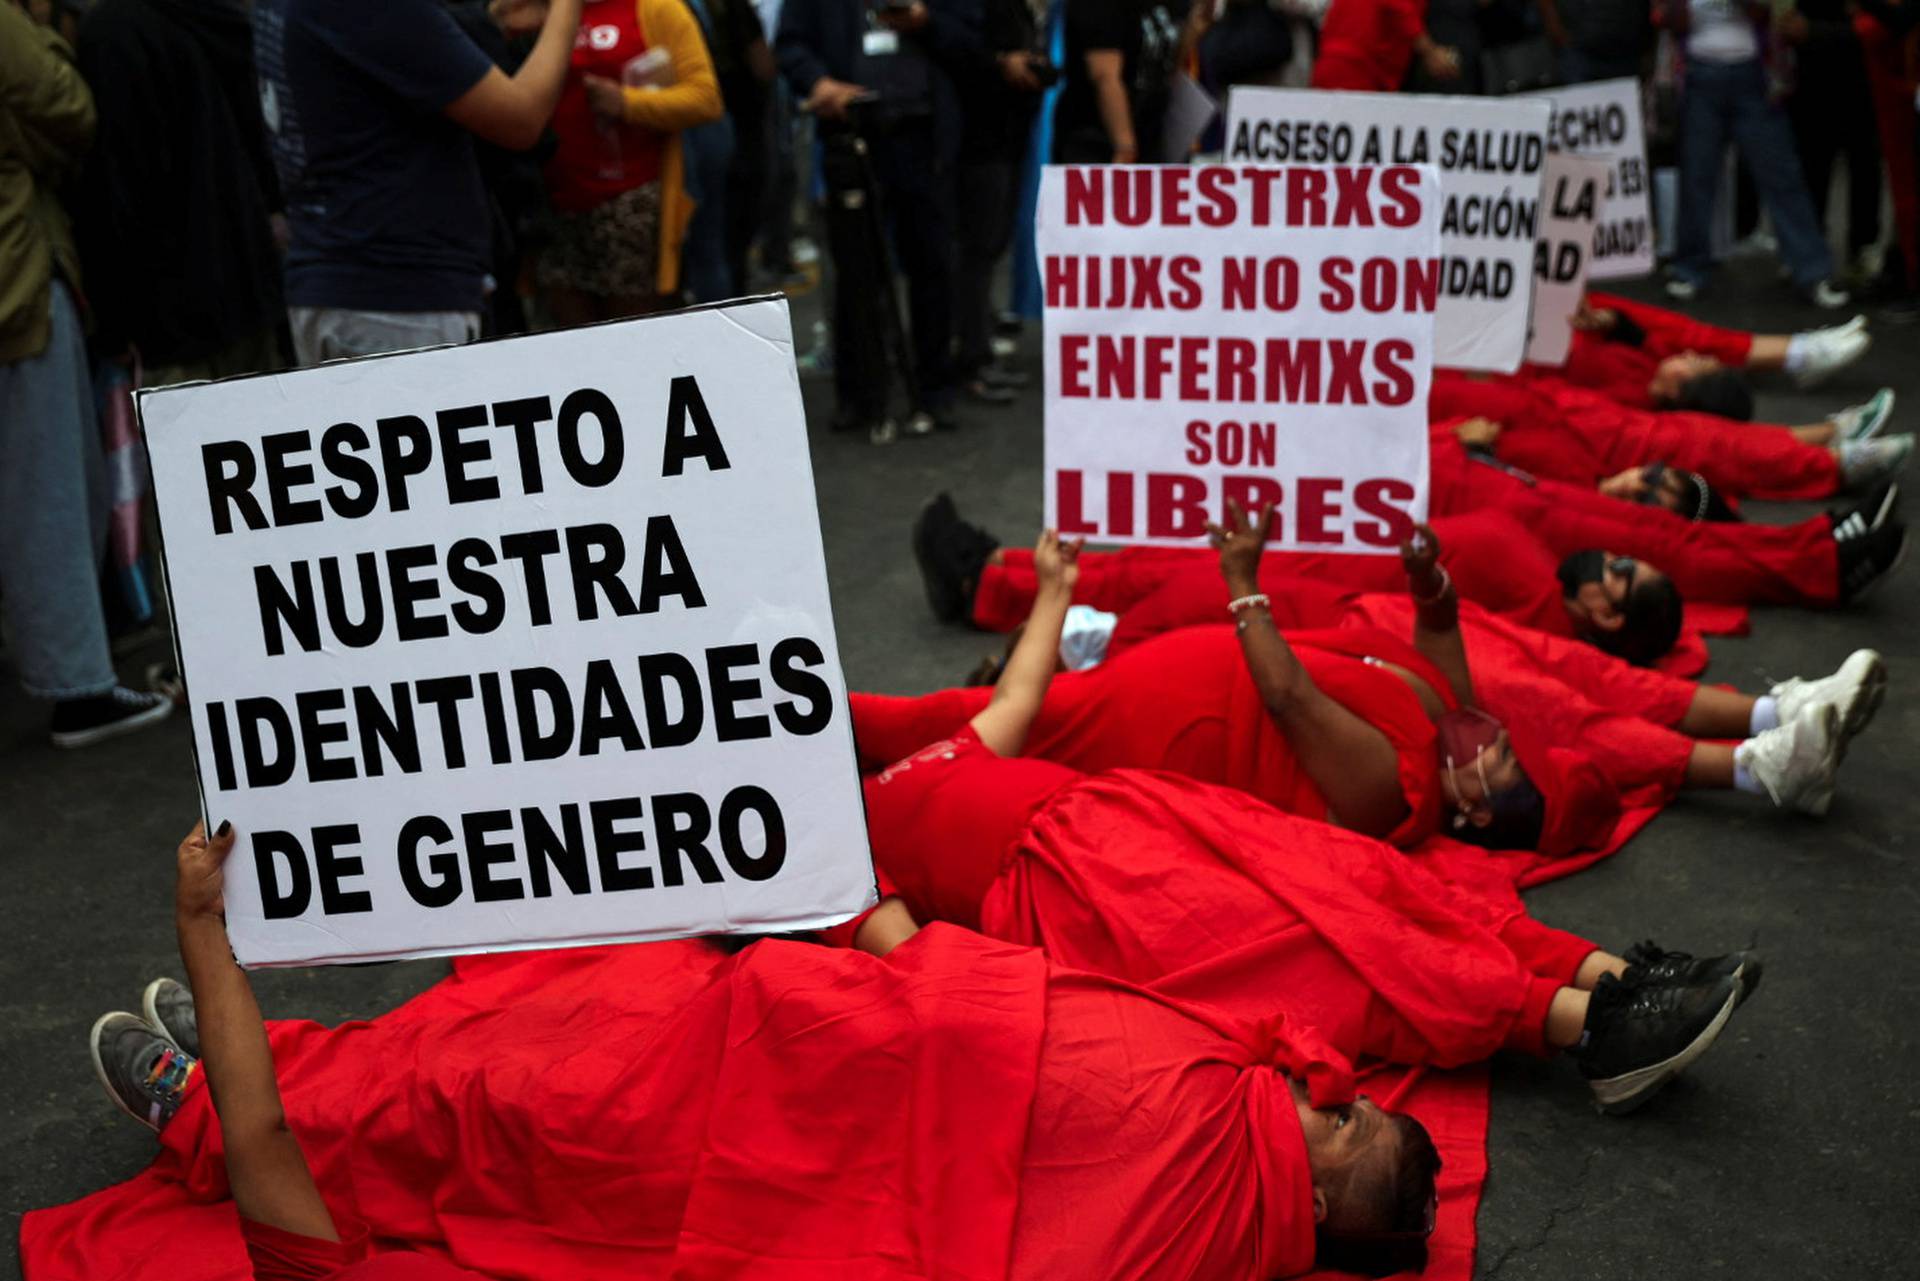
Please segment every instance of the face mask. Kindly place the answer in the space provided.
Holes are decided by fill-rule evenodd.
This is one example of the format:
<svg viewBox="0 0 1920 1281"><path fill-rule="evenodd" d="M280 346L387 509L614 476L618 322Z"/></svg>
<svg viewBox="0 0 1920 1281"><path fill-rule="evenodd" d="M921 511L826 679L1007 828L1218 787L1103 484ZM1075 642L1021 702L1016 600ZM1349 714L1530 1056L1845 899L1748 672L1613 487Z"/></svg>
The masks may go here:
<svg viewBox="0 0 1920 1281"><path fill-rule="evenodd" d="M1499 740L1504 728L1498 720L1478 709L1466 708L1447 712L1438 719L1436 727L1442 764L1454 786L1454 796L1461 795L1458 772L1470 767L1477 770L1483 796L1492 796L1481 755ZM1457 801L1459 808L1453 819L1453 827L1457 830L1467 827L1469 805Z"/></svg>
<svg viewBox="0 0 1920 1281"><path fill-rule="evenodd" d="M1456 839L1487 849L1537 849L1544 827L1546 803L1543 795L1531 780L1523 777L1521 781L1489 798L1488 805L1492 820L1483 826L1466 825L1451 833Z"/></svg>
<svg viewBox="0 0 1920 1281"><path fill-rule="evenodd" d="M1563 589L1563 596L1570 598L1577 595L1580 587L1588 583L1603 583L1607 556L1602 550L1594 549L1570 554L1558 565L1557 574Z"/></svg>

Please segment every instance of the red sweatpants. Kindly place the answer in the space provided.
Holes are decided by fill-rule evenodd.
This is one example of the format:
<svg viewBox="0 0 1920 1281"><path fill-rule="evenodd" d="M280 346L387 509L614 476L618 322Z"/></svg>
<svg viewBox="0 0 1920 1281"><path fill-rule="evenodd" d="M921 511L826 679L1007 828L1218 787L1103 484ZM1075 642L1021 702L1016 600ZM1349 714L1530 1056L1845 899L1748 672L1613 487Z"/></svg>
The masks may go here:
<svg viewBox="0 0 1920 1281"><path fill-rule="evenodd" d="M1641 348L1657 360L1688 352L1710 356L1731 367L1744 367L1751 353L1753 335L1749 332L1718 327L1671 310L1602 292L1588 291L1588 301L1594 309L1611 309L1627 317L1644 331L1646 336Z"/></svg>
<svg viewBox="0 0 1920 1281"><path fill-rule="evenodd" d="M1669 574L1687 599L1739 605L1774 604L1826 607L1838 600L1838 559L1829 519L1819 516L1787 526L1721 522L1692 522L1666 511L1607 498L1588 488L1543 479L1533 486L1492 466L1474 460L1455 442L1435 439L1432 452L1433 512L1452 515L1492 508L1524 522L1557 556L1594 549L1636 557Z"/></svg>
<svg viewBox="0 0 1920 1281"><path fill-rule="evenodd" d="M1493 509L1432 519L1431 523L1442 549L1442 560L1461 598L1518 622L1556 634L1571 634L1556 575L1558 556L1520 521ZM1216 622L1225 618L1226 593L1218 575L1216 554L1206 549L1131 548L1112 553L1082 552L1074 600L1101 610L1125 614L1172 577L1204 571L1218 588L1214 614L1191 622ZM1397 555L1275 551L1262 557L1261 577L1285 578L1299 589L1338 599L1353 591L1404 591L1405 576ZM986 631L1009 632L1028 617L1037 587L1030 550L1006 548L983 569L974 600L972 622Z"/></svg>

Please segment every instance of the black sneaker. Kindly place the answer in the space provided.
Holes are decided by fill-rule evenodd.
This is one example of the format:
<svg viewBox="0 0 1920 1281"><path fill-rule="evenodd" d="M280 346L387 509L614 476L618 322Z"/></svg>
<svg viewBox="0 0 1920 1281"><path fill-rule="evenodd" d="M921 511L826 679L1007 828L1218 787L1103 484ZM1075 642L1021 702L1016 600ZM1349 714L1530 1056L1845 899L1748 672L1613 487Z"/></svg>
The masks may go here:
<svg viewBox="0 0 1920 1281"><path fill-rule="evenodd" d="M1836 538L1838 557L1838 597L1843 603L1861 600L1903 562L1908 546L1907 528L1901 521L1890 520L1879 527L1853 537Z"/></svg>
<svg viewBox="0 0 1920 1281"><path fill-rule="evenodd" d="M912 544L931 612L943 622L961 622L969 618L980 575L989 556L1000 544L992 535L962 520L949 495L943 491L924 504L913 526Z"/></svg>
<svg viewBox="0 0 1920 1281"><path fill-rule="evenodd" d="M198 1060L180 1051L144 1020L125 1011L105 1014L94 1024L90 1038L91 1053L97 1075L118 1108L158 1133L179 1110L185 1089L198 1067Z"/></svg>
<svg viewBox="0 0 1920 1281"><path fill-rule="evenodd" d="M51 742L54 747L66 749L84 747L145 728L166 719L174 709L174 701L162 695L136 692L119 685L108 693L88 698L61 700L55 704L51 724Z"/></svg>
<svg viewBox="0 0 1920 1281"><path fill-rule="evenodd" d="M161 977L153 980L143 992L142 1007L146 1022L163 1036L177 1049L196 1058L200 1055L195 1007L191 993L185 986L169 977Z"/></svg>
<svg viewBox="0 0 1920 1281"><path fill-rule="evenodd" d="M1670 986L1688 986L1715 982L1723 977L1731 977L1739 987L1738 1004L1743 1004L1759 986L1763 971L1763 960L1756 951L1743 950L1720 956L1697 958L1685 952L1669 952L1660 948L1650 939L1629 948L1623 955L1629 966L1627 978L1637 983Z"/></svg>
<svg viewBox="0 0 1920 1281"><path fill-rule="evenodd" d="M1862 536L1885 525L1894 515L1898 508L1900 493L1897 483L1890 478L1878 483L1851 507L1829 510L1828 514L1836 541L1842 542Z"/></svg>
<svg viewBox="0 0 1920 1281"><path fill-rule="evenodd" d="M1605 975L1592 992L1583 1037L1574 1054L1601 1111L1613 1114L1627 1113L1640 1106L1703 1053L1716 1039L1739 1000L1738 984L1730 975L1692 987L1646 984Z"/></svg>

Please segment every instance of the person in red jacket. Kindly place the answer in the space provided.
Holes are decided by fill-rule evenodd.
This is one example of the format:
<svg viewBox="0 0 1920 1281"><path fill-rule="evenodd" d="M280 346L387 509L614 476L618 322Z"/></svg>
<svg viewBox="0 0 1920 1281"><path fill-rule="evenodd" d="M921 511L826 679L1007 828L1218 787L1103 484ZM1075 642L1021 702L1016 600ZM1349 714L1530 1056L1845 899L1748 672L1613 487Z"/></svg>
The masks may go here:
<svg viewBox="0 0 1920 1281"><path fill-rule="evenodd" d="M1427 74L1437 81L1459 80L1461 72L1458 51L1435 43L1425 29L1425 6L1422 0L1334 0L1322 21L1318 52L1312 68L1311 86L1318 89L1388 92L1399 91L1416 56Z"/></svg>
<svg viewBox="0 0 1920 1281"><path fill-rule="evenodd" d="M1050 962L1043 954L936 924L880 957L773 939L731 956L699 940L482 959L385 1017L329 1029L295 1022L266 1029L224 942L221 866L233 843L226 828L211 841L197 828L180 848L177 910L193 993L160 1029L123 1013L96 1025L95 1050L114 1100L158 1130L164 1155L140 1181L139 1213L100 1212L84 1232L28 1224L22 1242L30 1273L59 1254L77 1275L104 1275L117 1241L172 1210L168 1277L189 1281L232 1275L234 1221L189 1204L231 1190L256 1278L473 1278L467 1264L493 1275L575 1277L827 1276L797 1260L831 1260L835 1276L909 1276L901 1260L936 1259L953 1275L1029 1278L1171 1275L1261 1281L1326 1266L1383 1273L1421 1264L1435 1217L1438 1153L1423 1126L1357 1097L1351 1064L1317 1034L1278 1015L1251 1026L1221 1012ZM361 1230L421 1252L361 1258ZM328 1204L353 1208L362 1222L343 1232Z"/></svg>
<svg viewBox="0 0 1920 1281"><path fill-rule="evenodd" d="M1757 334L1715 326L1663 308L1604 293L1588 293L1572 319L1574 337L1567 361L1560 367L1532 366L1528 368L1604 394L1633 408L1693 410L1744 421L1752 418L1753 398L1746 374L1784 370L1802 390L1817 387L1861 358L1872 345L1865 318L1788 335ZM1879 428L1877 423L1865 431L1853 418L1886 398L1880 421L1890 412L1892 393L1885 389L1864 405L1837 415L1850 438L1866 438Z"/></svg>
<svg viewBox="0 0 1920 1281"><path fill-rule="evenodd" d="M927 745L865 780L869 828L884 898L880 906L830 932L833 940L884 951L931 919L961 924L1001 939L1043 946L1054 960L1171 991L1255 1022L1275 1014L1315 1029L1346 1056L1450 1068L1509 1048L1542 1056L1573 1049L1600 1105L1611 1112L1636 1108L1709 1044L1738 999L1759 979L1759 960L1748 953L1697 960L1644 944L1625 958L1531 920L1508 892L1448 884L1444 854L1412 859L1366 837L1281 813L1235 790L1154 772L1123 770L1088 776L1052 762L1019 757L1056 665L1061 584L1052 578L992 700L952 737ZM1479 868L1463 854L1468 881Z"/></svg>

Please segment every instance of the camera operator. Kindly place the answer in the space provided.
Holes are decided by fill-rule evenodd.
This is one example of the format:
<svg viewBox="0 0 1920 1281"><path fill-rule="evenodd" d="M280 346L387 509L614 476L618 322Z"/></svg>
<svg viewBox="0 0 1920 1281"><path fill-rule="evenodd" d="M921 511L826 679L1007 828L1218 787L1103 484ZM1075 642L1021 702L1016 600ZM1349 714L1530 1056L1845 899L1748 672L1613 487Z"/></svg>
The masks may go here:
<svg viewBox="0 0 1920 1281"><path fill-rule="evenodd" d="M829 206L828 221L835 276L833 315L837 428L865 428L876 445L890 442L896 433L888 414L888 369L882 322L889 306L884 248L868 231L875 202L885 218L909 289L911 342L919 392L906 426L910 434L927 434L949 413L955 395L951 351L953 320L954 175L963 119L952 75L983 54L978 0L785 0L776 46L779 65L793 91L820 123Z"/></svg>

